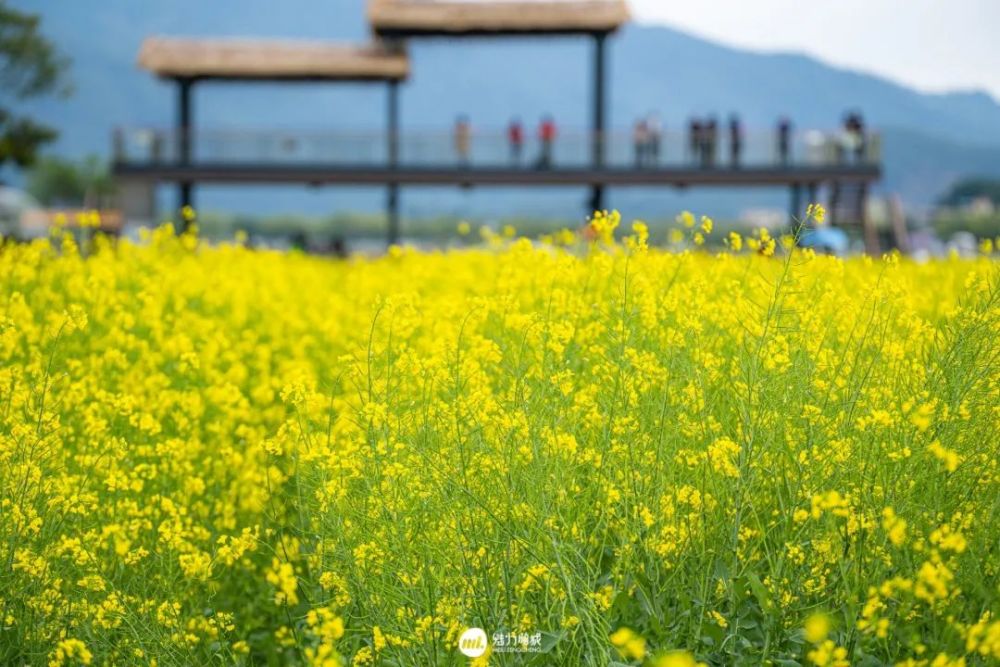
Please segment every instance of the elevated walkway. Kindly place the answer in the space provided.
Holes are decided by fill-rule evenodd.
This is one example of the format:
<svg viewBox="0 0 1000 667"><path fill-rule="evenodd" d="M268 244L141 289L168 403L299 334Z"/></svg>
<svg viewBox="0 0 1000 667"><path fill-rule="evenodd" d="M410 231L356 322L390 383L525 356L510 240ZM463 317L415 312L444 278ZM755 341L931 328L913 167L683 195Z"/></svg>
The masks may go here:
<svg viewBox="0 0 1000 667"><path fill-rule="evenodd" d="M584 186L590 188L589 211L603 209L606 186L676 186L789 187L791 194L790 215L800 217L803 193L814 203L820 186L829 186L834 218L844 210L864 212L870 184L882 177L877 137L870 137L861 154L845 148L836 133L811 134L813 143L793 146L785 156L778 156L773 133L745 137L739 160L727 156L725 131L720 132L714 156L690 156L688 140L680 134L666 135L657 149L638 157L629 132L615 132L608 127L607 38L630 19L626 0L368 0L367 12L374 42L356 45L280 40L150 38L141 46L139 66L177 85L177 119L173 129L116 131L114 138L114 173L147 188L162 182L177 183L180 207L192 205L195 183L288 183L385 186L389 243L399 238L399 190L401 186ZM551 147L529 141L517 152L507 144L504 132L473 133L459 141L449 132L403 134L400 129L399 86L411 73L404 44L413 38L577 35L592 42L589 127L586 131L562 133ZM385 131L366 134L216 131L193 127L193 87L209 82L261 81L376 82L386 85Z"/></svg>

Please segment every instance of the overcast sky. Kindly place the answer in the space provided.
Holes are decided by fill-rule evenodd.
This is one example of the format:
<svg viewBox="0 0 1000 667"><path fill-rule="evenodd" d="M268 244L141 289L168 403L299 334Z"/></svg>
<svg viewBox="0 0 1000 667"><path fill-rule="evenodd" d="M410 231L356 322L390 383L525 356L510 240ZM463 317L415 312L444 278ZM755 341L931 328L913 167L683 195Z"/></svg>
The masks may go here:
<svg viewBox="0 0 1000 667"><path fill-rule="evenodd" d="M983 88L1000 101L1000 0L629 0L634 14L639 22L664 24L728 44L756 49L802 51L833 64L879 74L925 91Z"/></svg>

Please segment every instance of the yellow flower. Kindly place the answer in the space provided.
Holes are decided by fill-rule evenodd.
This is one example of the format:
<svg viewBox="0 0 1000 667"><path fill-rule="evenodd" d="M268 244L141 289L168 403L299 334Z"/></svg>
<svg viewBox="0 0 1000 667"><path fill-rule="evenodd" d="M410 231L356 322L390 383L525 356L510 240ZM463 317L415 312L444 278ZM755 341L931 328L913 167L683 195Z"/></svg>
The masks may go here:
<svg viewBox="0 0 1000 667"><path fill-rule="evenodd" d="M82 641L73 638L69 638L59 641L54 651L50 654L49 667L58 667L78 662L84 665L90 665L92 661L93 657L92 653Z"/></svg>
<svg viewBox="0 0 1000 667"><path fill-rule="evenodd" d="M950 473L955 472L963 460L961 456L955 451L942 446L939 440L934 440L928 447L928 449L934 457L942 462L946 470Z"/></svg>
<svg viewBox="0 0 1000 667"><path fill-rule="evenodd" d="M891 543L897 547L902 546L906 539L907 522L897 516L894 510L887 506L883 511L883 516L882 525Z"/></svg>
<svg viewBox="0 0 1000 667"><path fill-rule="evenodd" d="M198 580L206 580L211 576L212 566L212 559L210 555L202 552L196 552L189 554L183 554L179 556L179 563L182 570L187 577Z"/></svg>
<svg viewBox="0 0 1000 667"><path fill-rule="evenodd" d="M955 553L963 553L967 546L967 541L965 537L961 532L954 530L948 525L943 525L931 532L930 539L930 543L945 551L951 551Z"/></svg>
<svg viewBox="0 0 1000 667"><path fill-rule="evenodd" d="M298 603L298 582L293 566L287 562L283 562L274 557L271 569L266 572L266 580L277 589L274 598L275 604L293 606Z"/></svg>
<svg viewBox="0 0 1000 667"><path fill-rule="evenodd" d="M640 221L635 221L632 226L633 235L626 240L629 248L635 251L643 252L648 249L648 241L649 235L648 226L644 223Z"/></svg>
<svg viewBox="0 0 1000 667"><path fill-rule="evenodd" d="M705 667L705 663L698 662L691 654L685 651L673 651L659 655L652 660L651 667Z"/></svg>
<svg viewBox="0 0 1000 667"><path fill-rule="evenodd" d="M737 467L738 458L741 450L740 446L728 438L723 437L712 443L708 448L708 456L712 469L725 476L734 478L739 477L739 470Z"/></svg>
<svg viewBox="0 0 1000 667"><path fill-rule="evenodd" d="M936 560L924 562L919 569L914 587L914 594L919 598L931 603L947 598L952 593L951 586L954 576L950 569L943 563Z"/></svg>
<svg viewBox="0 0 1000 667"><path fill-rule="evenodd" d="M387 643L386 639L379 626L373 626L373 645L376 651L382 651L386 647Z"/></svg>
<svg viewBox="0 0 1000 667"><path fill-rule="evenodd" d="M824 613L814 613L805 620L804 631L804 636L809 643L817 644L825 640L828 636L831 630L831 622L828 616Z"/></svg>
<svg viewBox="0 0 1000 667"><path fill-rule="evenodd" d="M596 239L607 245L612 244L614 239L614 233L621 221L621 216L619 212L615 211L610 212L602 211L594 212L589 224L591 231Z"/></svg>
<svg viewBox="0 0 1000 667"><path fill-rule="evenodd" d="M813 664L819 667L849 667L850 663L847 659L847 651L845 648L838 646L831 640L826 640L807 653L807 656Z"/></svg>
<svg viewBox="0 0 1000 667"><path fill-rule="evenodd" d="M976 624L969 627L966 633L966 650L970 653L975 653L988 658L1000 659L1000 621L991 622L992 616L989 612L984 612Z"/></svg>
<svg viewBox="0 0 1000 667"><path fill-rule="evenodd" d="M611 634L610 639L613 646L627 659L643 660L646 654L646 640L627 627L622 627Z"/></svg>
<svg viewBox="0 0 1000 667"><path fill-rule="evenodd" d="M821 204L815 203L809 205L807 208L807 217L811 217L818 225L824 225L826 218L826 208Z"/></svg>

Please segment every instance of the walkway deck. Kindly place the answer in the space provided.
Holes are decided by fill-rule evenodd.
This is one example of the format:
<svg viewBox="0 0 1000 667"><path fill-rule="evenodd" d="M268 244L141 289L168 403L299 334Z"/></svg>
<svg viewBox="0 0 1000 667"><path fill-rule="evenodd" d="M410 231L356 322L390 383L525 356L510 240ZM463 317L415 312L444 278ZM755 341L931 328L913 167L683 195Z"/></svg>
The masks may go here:
<svg viewBox="0 0 1000 667"><path fill-rule="evenodd" d="M188 165L116 163L115 174L124 178L141 178L164 182L195 182L203 184L271 183L358 186L395 184L417 186L504 186L535 187L604 185L616 187L656 186L689 187L698 186L743 187L817 185L834 182L870 183L881 178L880 166L874 165L723 168L695 168L673 167L649 168L589 168L557 167L542 169L478 166L458 167L423 166L379 167L361 163L354 165L322 163L306 164L245 164L201 162Z"/></svg>
<svg viewBox="0 0 1000 667"><path fill-rule="evenodd" d="M170 177L183 170L211 173L295 175L329 171L329 182L388 180L384 175L397 172L401 183L476 178L485 183L541 184L588 183L607 178L616 183L660 184L673 182L755 184L877 177L880 160L880 142L877 135L870 136L861 155L840 148L841 137L837 132L799 131L791 138L788 155L781 158L773 131L745 131L738 156L734 159L726 132L722 131L710 156L694 154L684 132L668 131L639 158L630 132L609 132L604 139L604 162L596 166L592 159L593 134L585 131L563 130L548 149L526 128L527 140L515 151L503 130L474 129L461 152L449 131L412 131L395 136L382 132L200 130L188 133L142 128L116 132L114 156L118 172Z"/></svg>
<svg viewBox="0 0 1000 667"><path fill-rule="evenodd" d="M389 241L398 238L398 189L404 187L586 187L601 193L605 187L760 187L787 188L790 192L790 217L799 217L803 201L818 201L818 188L829 187L833 218L865 223L865 201L871 185L882 177L878 135L869 136L862 151L848 150L839 132L804 131L794 134L787 157L779 156L774 132L746 132L737 160L726 140L721 137L712 155L693 154L684 133L666 133L653 151L647 148L639 160L629 132L614 132L604 137L605 161L595 165L591 151L594 134L573 131L562 134L549 149L533 139L514 151L502 131L474 131L465 150L460 152L452 135L446 132L388 133L333 133L217 131L204 130L190 133L141 129L116 132L114 174L121 179L154 183L178 183L189 199L192 184L292 184L342 186L388 187Z"/></svg>

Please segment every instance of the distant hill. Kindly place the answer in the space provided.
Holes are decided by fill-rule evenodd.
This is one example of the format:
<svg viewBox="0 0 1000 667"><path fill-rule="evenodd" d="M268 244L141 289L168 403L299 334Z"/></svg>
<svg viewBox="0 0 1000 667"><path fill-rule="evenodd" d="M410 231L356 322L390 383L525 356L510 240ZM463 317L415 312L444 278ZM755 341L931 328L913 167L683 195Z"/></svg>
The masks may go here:
<svg viewBox="0 0 1000 667"><path fill-rule="evenodd" d="M630 26L614 39L611 51L611 124L626 128L636 116L658 109L668 127L679 128L690 114L740 112L748 127L771 127L777 117L787 113L801 127L834 127L846 108L861 108L871 124L885 132L886 190L901 193L912 208L927 205L961 176L1000 176L1000 104L983 92L927 95L875 76L835 68L803 55L756 53L727 47L663 27ZM143 0L17 0L11 4L43 13L44 28L73 59L77 94L68 101L45 100L32 108L64 133L55 151L73 155L108 152L114 125L170 125L174 109L173 89L138 70L134 63L139 44L146 34L271 36L358 39L365 36L362 0L284 0L279 7L269 0ZM419 43L411 48L414 76L403 91L403 128L448 128L456 114L466 113L480 126L502 126L514 112L529 120L552 112L565 127L584 127L588 121L590 45L581 39ZM196 95L196 122L203 127L381 128L384 94L377 86L337 87L280 85L272 86L205 86ZM466 193L450 190L404 193L404 210L412 216L435 212L567 214L567 208L582 206L583 190L540 192L485 191ZM339 208L375 209L381 204L381 192L309 191L285 188L240 189L214 188L200 199L201 206L246 210L315 212ZM722 216L750 207L784 205L785 193L612 191L612 203L634 214L655 217L688 206Z"/></svg>

